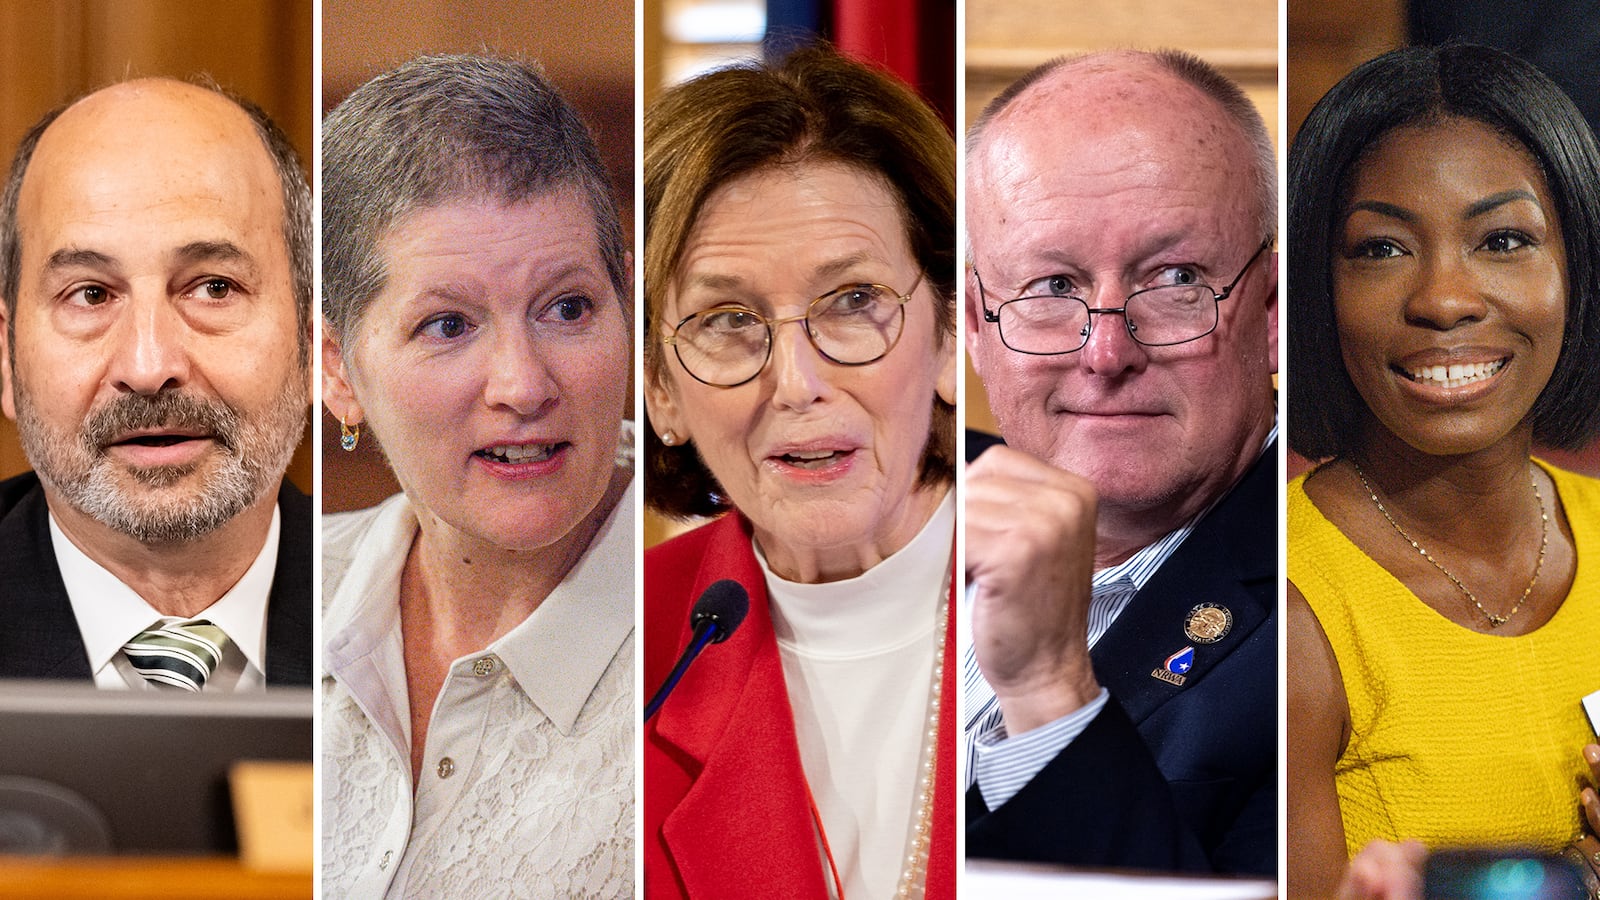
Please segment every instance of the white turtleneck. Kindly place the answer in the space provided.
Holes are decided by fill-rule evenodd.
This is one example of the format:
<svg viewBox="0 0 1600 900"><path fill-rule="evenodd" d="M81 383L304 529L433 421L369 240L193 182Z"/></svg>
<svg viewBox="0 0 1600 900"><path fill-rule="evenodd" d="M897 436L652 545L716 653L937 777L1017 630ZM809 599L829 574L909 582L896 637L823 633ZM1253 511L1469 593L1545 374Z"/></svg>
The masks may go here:
<svg viewBox="0 0 1600 900"><path fill-rule="evenodd" d="M774 574L756 548L771 600L774 626L797 732L800 756L847 898L893 897L920 810L917 793L933 667L939 603L948 594L955 522L954 494L948 492L934 514L909 544L857 578L815 585L786 581Z"/></svg>

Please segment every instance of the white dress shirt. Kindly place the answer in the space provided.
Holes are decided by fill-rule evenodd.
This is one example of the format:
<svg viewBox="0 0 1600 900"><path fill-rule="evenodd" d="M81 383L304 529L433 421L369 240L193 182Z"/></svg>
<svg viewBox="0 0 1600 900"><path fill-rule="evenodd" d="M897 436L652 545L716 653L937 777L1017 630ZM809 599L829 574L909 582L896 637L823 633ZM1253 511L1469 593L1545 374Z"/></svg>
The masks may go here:
<svg viewBox="0 0 1600 900"><path fill-rule="evenodd" d="M400 574L418 529L416 515L403 494L369 510L324 517L323 802L322 894L328 897L632 897L634 881L634 523L635 487L630 485L582 558L528 619L483 650L454 661L432 709L420 781L412 788L410 715L399 612Z"/></svg>
<svg viewBox="0 0 1600 900"><path fill-rule="evenodd" d="M86 650L96 686L111 689L158 689L139 674L121 651L125 642L162 621L180 621L161 614L133 590L84 553L63 533L52 513L49 524L52 546ZM191 618L208 620L222 630L231 641L217 669L207 681L205 690L254 690L264 685L267 607L276 567L280 530L280 511L274 507L269 530L260 552L240 580L207 609Z"/></svg>

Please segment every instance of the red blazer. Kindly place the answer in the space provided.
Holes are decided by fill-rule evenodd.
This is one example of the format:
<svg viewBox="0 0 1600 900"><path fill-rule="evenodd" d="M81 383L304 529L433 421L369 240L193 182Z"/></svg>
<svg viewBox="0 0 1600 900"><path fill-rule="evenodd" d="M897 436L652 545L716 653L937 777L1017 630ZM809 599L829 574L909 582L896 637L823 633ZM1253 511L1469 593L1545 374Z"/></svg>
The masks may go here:
<svg viewBox="0 0 1600 900"><path fill-rule="evenodd" d="M738 514L730 514L645 553L645 691L654 693L688 642L690 609L707 586L724 577L738 581L750 593L750 612L736 633L724 643L707 647L644 731L644 897L745 900L754 897L825 898L828 884L815 831L763 577L753 551L747 523ZM960 731L956 710L955 587L953 583L940 704L940 732L926 896L932 900L949 900L955 896L956 738Z"/></svg>

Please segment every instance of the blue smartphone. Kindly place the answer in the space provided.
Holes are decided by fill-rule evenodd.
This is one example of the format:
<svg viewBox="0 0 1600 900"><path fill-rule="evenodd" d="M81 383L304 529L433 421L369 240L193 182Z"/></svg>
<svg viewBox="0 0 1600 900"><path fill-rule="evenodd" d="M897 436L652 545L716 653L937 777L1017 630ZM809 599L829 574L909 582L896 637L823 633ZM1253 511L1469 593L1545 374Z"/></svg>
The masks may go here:
<svg viewBox="0 0 1600 900"><path fill-rule="evenodd" d="M1587 893L1581 872L1574 863L1561 857L1533 852L1474 850L1442 850L1430 854L1424 868L1424 900L1587 900Z"/></svg>

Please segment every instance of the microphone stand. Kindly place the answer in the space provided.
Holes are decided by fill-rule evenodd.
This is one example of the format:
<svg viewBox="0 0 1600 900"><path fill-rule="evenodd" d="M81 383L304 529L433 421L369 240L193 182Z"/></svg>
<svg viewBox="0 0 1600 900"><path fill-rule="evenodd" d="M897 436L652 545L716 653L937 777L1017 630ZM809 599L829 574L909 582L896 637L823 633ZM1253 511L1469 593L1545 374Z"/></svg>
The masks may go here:
<svg viewBox="0 0 1600 900"><path fill-rule="evenodd" d="M689 666L704 648L708 644L714 640L721 627L714 618L708 617L703 619L696 625L690 643L658 690L645 707L644 721L648 722L659 709Z"/></svg>

